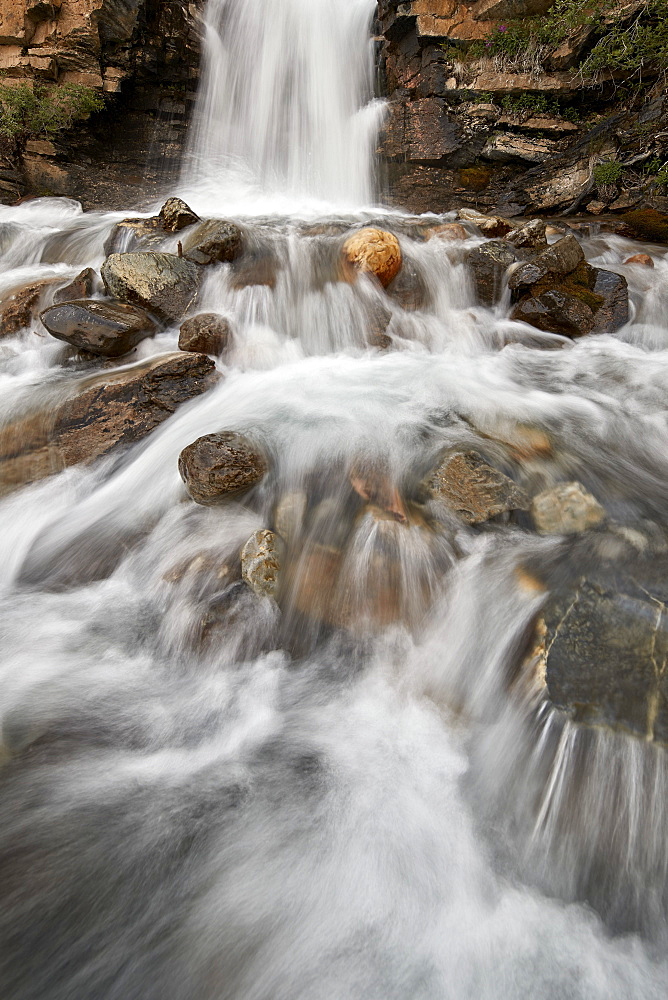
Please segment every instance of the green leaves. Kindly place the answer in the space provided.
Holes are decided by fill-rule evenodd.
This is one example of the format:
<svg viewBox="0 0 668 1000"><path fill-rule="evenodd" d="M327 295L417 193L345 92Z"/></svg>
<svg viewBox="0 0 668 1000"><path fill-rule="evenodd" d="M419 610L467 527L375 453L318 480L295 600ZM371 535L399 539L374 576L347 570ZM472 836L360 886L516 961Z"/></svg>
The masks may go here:
<svg viewBox="0 0 668 1000"><path fill-rule="evenodd" d="M49 85L37 82L32 86L25 81L14 85L0 84L0 135L22 141L39 136L52 136L57 133L71 128L75 121L85 120L94 112L101 110L104 106L103 98L88 87L71 83Z"/></svg>

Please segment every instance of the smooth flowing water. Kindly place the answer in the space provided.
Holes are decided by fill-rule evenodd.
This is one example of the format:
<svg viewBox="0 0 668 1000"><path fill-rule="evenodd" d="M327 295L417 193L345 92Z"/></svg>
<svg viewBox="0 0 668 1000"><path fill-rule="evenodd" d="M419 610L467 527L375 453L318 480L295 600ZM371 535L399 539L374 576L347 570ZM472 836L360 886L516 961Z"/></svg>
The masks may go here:
<svg viewBox="0 0 668 1000"><path fill-rule="evenodd" d="M235 336L217 386L183 406L144 441L89 466L80 464L1 499L0 994L3 1000L647 1000L666 997L667 767L663 749L610 731L579 728L549 707L538 685L512 682L545 594L522 585L521 566L558 563L562 542L505 522L481 532L421 500L417 486L446 445L477 449L535 491L565 477L581 480L629 537L651 544L668 517L668 260L653 246L654 270L622 263L639 245L611 235L583 239L588 260L626 275L632 296L632 321L616 334L566 342L508 320L507 302L492 310L476 305L462 257L481 237L457 243L423 237L433 223L370 207L370 128L368 31L373 5L365 0L211 0L200 121L182 184L196 210L234 219L273 272L272 284L253 284L230 264L209 269L197 308L228 316ZM120 215L84 215L75 201L40 199L0 211L0 295L44 276L68 280L86 265L100 268L105 240ZM99 369L47 334L38 321L0 345L0 420L6 424L78 390ZM271 473L253 494L215 509L188 501L176 467L179 451L202 433L239 429L261 442L271 460ZM336 264L346 232L374 220L399 235L408 280L399 302L366 279L340 281ZM238 578L239 549L254 530L280 520L286 540L287 600L258 599ZM553 452L517 458L511 445L526 426L550 436ZM127 365L176 349L174 326L141 343ZM375 486L368 504L350 487L362 468ZM381 316L394 349L368 347ZM623 536L610 530L596 543L623 551Z"/></svg>

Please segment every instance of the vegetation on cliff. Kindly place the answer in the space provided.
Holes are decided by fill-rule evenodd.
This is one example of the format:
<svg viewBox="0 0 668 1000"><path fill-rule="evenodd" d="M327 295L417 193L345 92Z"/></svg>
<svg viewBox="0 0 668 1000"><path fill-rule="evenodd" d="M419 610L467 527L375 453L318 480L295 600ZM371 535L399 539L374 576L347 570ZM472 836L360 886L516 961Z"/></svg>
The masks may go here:
<svg viewBox="0 0 668 1000"><path fill-rule="evenodd" d="M75 83L54 84L48 85L33 81L12 84L0 83L0 136L22 143L29 139L37 137L52 137L58 133L71 128L75 122L85 120L94 112L102 110L104 103L103 98L91 88Z"/></svg>

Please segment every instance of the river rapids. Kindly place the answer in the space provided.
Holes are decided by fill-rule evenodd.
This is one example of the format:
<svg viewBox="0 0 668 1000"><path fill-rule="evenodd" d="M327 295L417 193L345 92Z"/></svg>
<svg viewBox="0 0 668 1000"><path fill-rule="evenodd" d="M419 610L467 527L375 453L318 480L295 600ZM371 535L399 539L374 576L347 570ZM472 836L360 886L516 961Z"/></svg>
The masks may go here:
<svg viewBox="0 0 668 1000"><path fill-rule="evenodd" d="M409 498L444 446L476 448L510 467L506 443L520 427L550 435L553 451L524 460L521 475L543 487L563 478L582 481L620 525L649 532L668 518L668 258L663 247L644 246L655 267L623 264L640 245L590 227L579 234L588 261L628 278L631 319L618 333L569 341L509 320L506 299L492 309L477 305L463 254L483 241L472 226L465 243L423 237L443 217L410 217L373 203L373 145L384 107L374 98L370 0L209 0L203 82L177 192L202 216L231 219L272 264L272 283L240 283L229 264L209 269L197 308L227 316L235 335L218 383L132 447L9 492L0 501L0 997L10 1000L664 1000L668 978L668 770L664 748L612 731L580 727L550 707L539 687L513 681L545 594L522 584L522 566L553 563L563 542L502 521L483 532L446 517L433 529ZM0 209L0 295L43 278L67 279L104 261L103 244L123 213L86 213L71 199L42 198ZM47 409L90 377L91 369L35 320L31 328L0 341L0 423ZM206 509L187 500L176 464L180 451L199 436L220 429L251 434L271 458L271 475L253 497ZM404 301L392 300L371 280L331 281L331 260L343 234L366 223L397 233L413 286ZM295 597L288 608L256 596L233 575L241 547L255 529L267 527L281 497L290 518ZM361 462L374 466L408 506L406 519L350 512L347 472ZM120 369L177 349L178 324L141 343ZM376 316L388 314L392 351L368 347L368 331ZM322 552L343 554L334 580Z"/></svg>

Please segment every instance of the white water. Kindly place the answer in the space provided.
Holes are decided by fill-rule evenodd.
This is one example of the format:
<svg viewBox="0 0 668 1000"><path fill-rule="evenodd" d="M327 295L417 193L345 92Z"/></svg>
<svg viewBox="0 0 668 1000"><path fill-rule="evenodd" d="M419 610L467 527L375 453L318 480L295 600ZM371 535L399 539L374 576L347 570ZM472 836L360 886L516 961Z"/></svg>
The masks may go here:
<svg viewBox="0 0 668 1000"><path fill-rule="evenodd" d="M508 688L507 676L542 597L517 586L517 566L558 557L561 543L506 524L480 534L436 509L406 526L351 507L348 473L363 460L377 464L407 500L443 445L474 446L535 490L563 477L582 479L618 521L655 545L668 515L668 391L667 261L656 247L654 271L622 264L639 246L615 237L584 240L588 259L627 274L633 294L634 320L614 337L589 338L553 351L554 340L473 304L460 245L420 238L420 221L386 213L383 224L399 234L405 259L421 278L420 309L405 310L370 283L335 280L341 233L375 217L370 208L324 220L340 229L314 233L299 218L262 217L274 196L255 185L282 184L276 214L299 197L299 169L315 183L301 194L367 203L367 167L327 187L292 147L287 159L275 153L273 126L257 118L251 145L214 147L249 159L215 204L244 223L247 240L277 264L276 286L240 286L239 273L227 265L210 271L200 305L230 317L235 341L219 386L183 407L146 440L91 467L78 466L0 500L1 719L4 761L0 769L0 983L1 1000L561 1000L658 1000L666 995L666 765L664 751L620 735L578 729L547 709L536 692ZM118 215L82 215L71 201L42 199L1 211L0 293L39 277L70 276L103 260L102 244ZM248 500L209 510L187 502L175 465L181 449L201 434L229 427L254 434L271 455L272 473L260 492ZM0 419L43 407L91 373L36 323L0 344ZM255 528L270 524L277 499L304 491L309 513L296 521L289 557L299 569L292 598L280 611L220 573ZM335 54L345 28L350 52L365 52L370 3L247 2L235 10L241 21L265 15L258 71L276 37L291 35L297 9L303 34L320 32ZM519 421L550 433L556 458L518 463L489 433L506 436ZM347 94L330 84L334 125L364 98L364 85L338 56ZM383 354L366 346L366 336L380 308L389 309L394 350ZM219 100L232 75L251 72L246 43L224 69L207 69ZM299 580L311 580L313 604L330 602L338 627L305 614ZM312 561L324 548L345 551L340 575L317 578ZM140 345L133 360L176 348L175 327ZM324 51L299 48L315 76ZM198 178L201 201L216 198L213 182ZM623 546L610 531L600 536L600 547Z"/></svg>

